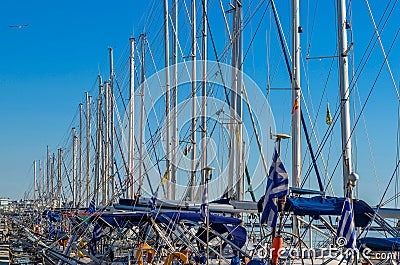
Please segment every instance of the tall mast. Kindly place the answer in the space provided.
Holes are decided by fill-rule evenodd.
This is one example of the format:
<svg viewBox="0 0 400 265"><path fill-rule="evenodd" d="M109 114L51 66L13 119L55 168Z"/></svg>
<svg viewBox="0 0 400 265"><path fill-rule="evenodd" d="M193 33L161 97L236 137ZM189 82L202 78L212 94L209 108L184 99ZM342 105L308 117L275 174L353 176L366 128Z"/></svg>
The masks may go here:
<svg viewBox="0 0 400 265"><path fill-rule="evenodd" d="M230 142L229 159L230 159L228 171L228 188L227 192L228 197L233 197L234 179L236 180L236 198L239 200L243 200L244 196L244 184L242 160L243 159L242 152L242 126L241 122L242 114L242 102L241 98L242 84L242 75L241 71L242 67L242 6L239 1L235 1L233 13L232 56L232 86L230 102Z"/></svg>
<svg viewBox="0 0 400 265"><path fill-rule="evenodd" d="M113 50L110 46L109 50L110 66L110 75L109 80L110 78L109 93L109 114L109 120L110 118L109 129L110 145L109 160L110 174L111 178L109 178L108 184L110 188L108 191L108 198L110 199L113 197L114 193L114 158L115 154L114 149L114 96L113 92L114 84L114 73L113 54Z"/></svg>
<svg viewBox="0 0 400 265"><path fill-rule="evenodd" d="M292 72L292 134L293 139L292 142L292 187L299 187L301 180L301 129L300 125L301 113L301 100L300 77L300 37L301 29L299 19L299 0L292 0ZM292 232L295 234L299 234L298 221L297 217L294 214L292 217Z"/></svg>
<svg viewBox="0 0 400 265"><path fill-rule="evenodd" d="M202 175L201 182L201 188L205 183L207 178L206 173L207 173L205 169L207 165L207 122L206 124L207 118L207 82L206 78L207 72L207 21L206 17L207 13L207 0L202 0L202 90L202 104L201 111L202 109L201 120L201 132L202 136L201 159L202 157L201 164Z"/></svg>
<svg viewBox="0 0 400 265"><path fill-rule="evenodd" d="M192 118L191 125L191 136L190 140L191 148L191 171L189 193L189 199L193 201L195 196L194 189L196 185L196 103L197 100L196 95L196 43L197 45L196 38L196 1L192 0L192 55L192 109L191 114Z"/></svg>
<svg viewBox="0 0 400 265"><path fill-rule="evenodd" d="M237 135L236 146L236 182L237 180L236 188L237 200L244 200L244 181L243 172L244 174L243 165L243 150L244 142L243 144L242 125L242 115L243 117L242 108L242 84L243 76L242 78L243 53L242 48L243 44L242 33L242 6L241 1L237 0L235 9L237 30L237 35L236 39L237 45L237 59L236 66L237 70L236 79L236 110L238 119L236 123L237 130L234 135Z"/></svg>
<svg viewBox="0 0 400 265"><path fill-rule="evenodd" d="M169 19L168 0L164 0L164 34L165 40L164 45L165 51L164 55L165 55L164 59L165 63L165 87L166 91L165 98L165 104L166 117L165 121L166 127L166 174L170 175L170 141L171 143L170 136L170 72L169 63L170 65L169 58ZM171 200L171 187L174 183L167 181L167 198Z"/></svg>
<svg viewBox="0 0 400 265"><path fill-rule="evenodd" d="M72 183L72 194L73 206L74 208L77 207L77 148L76 144L77 138L75 128L74 126L72 129L72 144L73 150L72 159L73 165L72 174L73 178Z"/></svg>
<svg viewBox="0 0 400 265"><path fill-rule="evenodd" d="M102 204L104 205L108 204L108 181L110 170L109 160L110 154L110 141L109 143L110 138L109 137L110 133L109 128L110 130L110 118L109 114L110 104L109 96L110 98L109 82L106 81L104 90L105 96L105 124L103 132L104 136L103 143L104 147L103 160L103 166L104 172L103 170L102 187Z"/></svg>
<svg viewBox="0 0 400 265"><path fill-rule="evenodd" d="M43 176L42 165L41 160L39 160L39 173L38 190L38 194L41 201L43 203L44 186L44 180Z"/></svg>
<svg viewBox="0 0 400 265"><path fill-rule="evenodd" d="M53 207L54 205L54 186L55 168L55 162L56 158L54 152L52 155L51 168L50 185L50 202Z"/></svg>
<svg viewBox="0 0 400 265"><path fill-rule="evenodd" d="M128 162L128 179L127 196L128 198L133 199L134 197L134 166L135 168L134 161L134 79L135 63L134 58L135 42L135 38L130 38L130 86L129 109L129 139Z"/></svg>
<svg viewBox="0 0 400 265"><path fill-rule="evenodd" d="M33 165L33 198L34 202L36 201L36 197L37 185L36 186L37 180L37 173L36 160L34 160Z"/></svg>
<svg viewBox="0 0 400 265"><path fill-rule="evenodd" d="M48 144L47 146L46 165L46 201L49 201L50 195L50 162L50 150Z"/></svg>
<svg viewBox="0 0 400 265"><path fill-rule="evenodd" d="M293 53L292 62L292 107L293 105L292 114L292 138L293 136L292 145L292 187L299 187L301 176L301 129L300 125L301 111L301 100L300 77L300 34L301 28L299 24L299 0L292 0L292 55Z"/></svg>
<svg viewBox="0 0 400 265"><path fill-rule="evenodd" d="M172 121L171 120L172 128L172 145L171 160L172 164L171 169L171 176L170 180L172 185L171 184L171 189L170 193L171 199L175 200L175 189L177 166L177 158L176 156L179 145L177 134L178 130L177 119L177 109L178 103L177 99L178 83L178 0L174 0L173 9L173 26L174 30L173 39L173 75L172 98L172 111L171 115Z"/></svg>
<svg viewBox="0 0 400 265"><path fill-rule="evenodd" d="M99 199L99 191L101 180L100 182L101 176L101 164L102 158L101 160L102 150L102 123L103 125L102 118L102 105L103 89L102 78L99 74L99 93L97 101L97 116L96 137L96 161L95 174L94 189L94 193L96 197L96 200L98 203Z"/></svg>
<svg viewBox="0 0 400 265"><path fill-rule="evenodd" d="M82 193L83 169L83 164L82 149L82 145L83 135L82 137L83 131L83 105L81 102L79 105L79 130L79 142L78 140L79 146L79 159L78 157L79 162L79 166L78 183L78 201L80 206L82 203Z"/></svg>
<svg viewBox="0 0 400 265"><path fill-rule="evenodd" d="M338 28L339 62L340 98L341 98L340 105L341 103L341 121L342 143L342 147L343 175L343 182L344 196L347 196L349 176L352 172L351 147L350 119L349 100L349 92L348 59L348 50L346 22L346 5L345 0L337 0L338 10Z"/></svg>
<svg viewBox="0 0 400 265"><path fill-rule="evenodd" d="M90 94L86 91L86 201L87 207L89 207L90 201L90 170L91 166L90 161L90 152L91 146L90 142L91 138L91 105L92 97L88 95Z"/></svg>
<svg viewBox="0 0 400 265"><path fill-rule="evenodd" d="M60 147L58 150L58 171L57 188L57 193L58 203L58 207L61 208L62 203L62 199L61 195L62 193L62 150Z"/></svg>
<svg viewBox="0 0 400 265"><path fill-rule="evenodd" d="M141 108L140 117L140 128L139 132L140 136L139 147L139 186L137 191L137 195L140 196L142 195L142 188L144 175L144 168L143 170L144 162L144 128L145 130L144 121L144 97L145 89L144 91L145 71L145 44L146 34L144 33L142 34L141 35L141 73L140 84L141 82L140 89L140 110Z"/></svg>

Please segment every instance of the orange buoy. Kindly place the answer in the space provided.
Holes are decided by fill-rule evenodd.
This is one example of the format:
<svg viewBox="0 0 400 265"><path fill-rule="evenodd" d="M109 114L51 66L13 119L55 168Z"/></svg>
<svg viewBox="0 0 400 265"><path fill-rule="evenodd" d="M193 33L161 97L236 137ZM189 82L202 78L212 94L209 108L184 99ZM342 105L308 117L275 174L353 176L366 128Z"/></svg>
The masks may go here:
<svg viewBox="0 0 400 265"><path fill-rule="evenodd" d="M278 265L279 256L280 258L281 251L283 244L283 240L281 236L282 235L276 235L278 236L274 237L272 244L272 264L276 265L277 263Z"/></svg>

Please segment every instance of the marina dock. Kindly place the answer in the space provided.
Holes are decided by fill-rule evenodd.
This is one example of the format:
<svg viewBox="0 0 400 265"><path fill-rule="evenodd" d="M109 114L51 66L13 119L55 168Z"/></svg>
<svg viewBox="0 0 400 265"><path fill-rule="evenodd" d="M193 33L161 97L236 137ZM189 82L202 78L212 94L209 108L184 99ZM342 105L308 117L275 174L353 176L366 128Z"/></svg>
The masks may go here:
<svg viewBox="0 0 400 265"><path fill-rule="evenodd" d="M0 234L1 238L0 249L0 265L10 264L9 248L9 244L7 243L7 239L8 229L6 219L5 221L4 219L0 221Z"/></svg>

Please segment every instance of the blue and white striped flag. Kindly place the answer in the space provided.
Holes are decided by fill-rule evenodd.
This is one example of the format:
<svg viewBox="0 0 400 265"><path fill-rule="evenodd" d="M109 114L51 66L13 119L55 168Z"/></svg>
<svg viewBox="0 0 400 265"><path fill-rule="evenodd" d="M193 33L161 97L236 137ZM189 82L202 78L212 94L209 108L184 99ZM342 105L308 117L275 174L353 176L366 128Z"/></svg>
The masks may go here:
<svg viewBox="0 0 400 265"><path fill-rule="evenodd" d="M200 207L200 214L205 224L208 212L208 184L205 184L204 186L202 198L202 203Z"/></svg>
<svg viewBox="0 0 400 265"><path fill-rule="evenodd" d="M281 160L275 148L272 163L269 172L269 176L267 182L266 190L263 204L264 206L261 218L261 223L266 224L272 227L276 226L278 214L278 198L285 196L289 194L288 175Z"/></svg>
<svg viewBox="0 0 400 265"><path fill-rule="evenodd" d="M92 215L96 210L96 205L95 198L94 196L90 202L89 206L87 210L87 213Z"/></svg>
<svg viewBox="0 0 400 265"><path fill-rule="evenodd" d="M92 240L93 242L97 242L103 235L103 231L101 226L99 224L95 224L92 234Z"/></svg>
<svg viewBox="0 0 400 265"><path fill-rule="evenodd" d="M351 199L347 196L344 202L341 214L341 219L340 219L337 231L337 242L339 242L348 248L355 248L356 246L356 237L354 221L352 211L352 206Z"/></svg>

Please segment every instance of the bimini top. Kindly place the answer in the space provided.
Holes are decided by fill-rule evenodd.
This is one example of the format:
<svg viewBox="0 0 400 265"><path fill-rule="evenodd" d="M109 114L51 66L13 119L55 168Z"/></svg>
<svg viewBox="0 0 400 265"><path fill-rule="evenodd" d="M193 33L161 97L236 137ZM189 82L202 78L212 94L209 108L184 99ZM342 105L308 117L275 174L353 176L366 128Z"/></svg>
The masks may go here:
<svg viewBox="0 0 400 265"><path fill-rule="evenodd" d="M60 222L62 220L60 215L56 213L49 210L44 210L44 212L42 214L42 218L47 218L51 221L56 222Z"/></svg>
<svg viewBox="0 0 400 265"><path fill-rule="evenodd" d="M162 213L140 212L115 212L113 213L97 213L91 216L92 220L98 219L98 217L105 223L111 226L120 226L125 222L129 222L132 224L137 224L145 222L148 222L150 217L153 217L156 222L160 222L168 224L172 222L174 223L178 223L181 221L187 221L197 223L202 222L203 219L199 213L183 212L166 212ZM210 224L219 224L235 225L237 226L242 224L242 220L236 218L230 217L221 216L213 214L210 214L209 218Z"/></svg>
<svg viewBox="0 0 400 265"><path fill-rule="evenodd" d="M359 243L362 247L366 248L366 247L374 251L400 251L400 238L382 238L370 237L367 237L359 239Z"/></svg>
<svg viewBox="0 0 400 265"><path fill-rule="evenodd" d="M320 216L327 215L340 215L343 207L344 198L316 196L309 198L288 198L285 207L285 211L292 212L296 215L303 216L307 215L313 217L317 220ZM370 223L371 219L366 213L374 214L373 210L368 204L361 200L353 199L353 204L355 224L358 227L366 227Z"/></svg>

